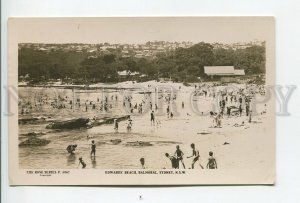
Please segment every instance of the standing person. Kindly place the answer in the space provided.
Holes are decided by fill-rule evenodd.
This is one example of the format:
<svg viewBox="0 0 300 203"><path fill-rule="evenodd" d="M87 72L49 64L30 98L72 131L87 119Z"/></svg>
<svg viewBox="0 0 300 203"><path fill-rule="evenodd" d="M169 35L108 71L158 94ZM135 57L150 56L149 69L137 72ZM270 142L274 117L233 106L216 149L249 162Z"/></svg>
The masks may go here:
<svg viewBox="0 0 300 203"><path fill-rule="evenodd" d="M184 102L182 100L182 110L184 107Z"/></svg>
<svg viewBox="0 0 300 203"><path fill-rule="evenodd" d="M229 107L227 107L227 116L230 117L231 112L231 108Z"/></svg>
<svg viewBox="0 0 300 203"><path fill-rule="evenodd" d="M145 159L144 158L140 158L140 161L142 169L146 169L145 164Z"/></svg>
<svg viewBox="0 0 300 203"><path fill-rule="evenodd" d="M242 111L243 111L241 103L239 106L239 111L241 117L242 115Z"/></svg>
<svg viewBox="0 0 300 203"><path fill-rule="evenodd" d="M153 110L151 113L151 125L155 125L155 121L154 112Z"/></svg>
<svg viewBox="0 0 300 203"><path fill-rule="evenodd" d="M132 122L131 118L129 118L127 126L127 132L131 132L133 122L132 124Z"/></svg>
<svg viewBox="0 0 300 203"><path fill-rule="evenodd" d="M200 157L199 151L195 148L195 144L193 142L191 145L192 151L192 155L186 158L192 158L193 156L192 166L191 164L192 169L194 169L194 165L198 160L199 164L199 165L203 170L204 168L201 164L199 159Z"/></svg>
<svg viewBox="0 0 300 203"><path fill-rule="evenodd" d="M221 114L220 114L218 115L217 116L217 121L216 119L217 123L217 127L220 128L221 128Z"/></svg>
<svg viewBox="0 0 300 203"><path fill-rule="evenodd" d="M246 116L250 115L249 114L249 110L250 106L249 108L249 103L246 103Z"/></svg>
<svg viewBox="0 0 300 203"><path fill-rule="evenodd" d="M81 163L82 167L83 170L86 166L85 162L83 160L81 156L79 159L79 163L78 168Z"/></svg>
<svg viewBox="0 0 300 203"><path fill-rule="evenodd" d="M248 122L251 123L252 119L252 115L251 110L249 114L249 118Z"/></svg>
<svg viewBox="0 0 300 203"><path fill-rule="evenodd" d="M170 158L171 164L173 169L179 169L179 162L174 156L170 156L167 152L165 155L169 160Z"/></svg>
<svg viewBox="0 0 300 203"><path fill-rule="evenodd" d="M95 140L92 140L91 151L90 155L93 156L91 155L95 156L96 152L96 145L94 141Z"/></svg>
<svg viewBox="0 0 300 203"><path fill-rule="evenodd" d="M183 156L184 154L181 150L179 145L176 146L176 150L174 154L174 155L177 159L178 161L178 165L180 160L182 164L184 169L185 169L185 165L183 161Z"/></svg>
<svg viewBox="0 0 300 203"><path fill-rule="evenodd" d="M117 119L114 119L114 128L115 132L118 132L118 123Z"/></svg>
<svg viewBox="0 0 300 203"><path fill-rule="evenodd" d="M217 164L216 160L213 156L213 152L211 151L210 150L209 155L208 162L206 168L211 169L217 169Z"/></svg>

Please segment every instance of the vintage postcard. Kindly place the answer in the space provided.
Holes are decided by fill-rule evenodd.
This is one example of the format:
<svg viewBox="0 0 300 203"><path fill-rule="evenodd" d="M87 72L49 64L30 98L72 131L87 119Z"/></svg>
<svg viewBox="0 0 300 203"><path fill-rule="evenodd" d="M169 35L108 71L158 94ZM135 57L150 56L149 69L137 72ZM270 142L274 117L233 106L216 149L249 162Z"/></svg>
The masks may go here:
<svg viewBox="0 0 300 203"><path fill-rule="evenodd" d="M223 184L275 184L275 97L272 92L275 82L275 19L271 17L100 17L98 18L12 18L8 20L9 76L8 96L9 136L9 176L11 185L180 185Z"/></svg>

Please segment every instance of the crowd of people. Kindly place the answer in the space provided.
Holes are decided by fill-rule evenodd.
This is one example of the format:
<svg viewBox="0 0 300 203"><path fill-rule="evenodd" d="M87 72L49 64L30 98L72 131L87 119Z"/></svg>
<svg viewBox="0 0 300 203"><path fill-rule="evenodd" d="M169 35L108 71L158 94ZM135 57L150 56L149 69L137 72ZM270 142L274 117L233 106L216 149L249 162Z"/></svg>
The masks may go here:
<svg viewBox="0 0 300 203"><path fill-rule="evenodd" d="M123 101L118 102L118 95L121 92L104 96L101 100L98 96L95 101L91 100L86 100L82 102L79 98L75 99L67 96L63 97L59 96L53 100L44 95L40 99L33 103L29 101L20 101L18 106L21 106L21 114L28 114L33 109L47 104L51 106L51 108L63 109L68 108L73 110L76 106L77 109L83 109L87 112L108 112L114 108L120 108L122 105L132 115L144 114L150 110L150 126L157 126L161 123L156 117L156 112L163 113L167 119L172 119L174 116L174 108L173 104L176 102L180 104L182 111L187 112L186 115L191 116L185 107L185 101L178 101L178 92L163 91L159 91L155 88L157 100L153 101L152 94L148 85L149 92L145 92L137 98L133 95L123 95ZM256 93L264 94L263 86L257 86L255 90L251 87L237 88L233 90L219 88L219 89L211 85L203 84L205 85L195 85L193 92L194 97L205 99L209 99L218 104L218 108L210 111L210 116L212 119L212 128L222 128L222 121L224 118L229 119L235 117L240 117L245 116L250 124L252 120L252 116L251 101ZM203 169L200 158L199 150L197 150L193 142L191 145L191 155L185 156L179 145L176 146L176 150L174 154L165 153L165 157L169 159L171 168L176 169L180 167L194 169L196 165ZM211 169L217 169L217 162L212 151L208 152L209 157L207 161L206 168ZM131 134L133 124L132 116L127 120L126 131ZM96 145L94 140L92 140L90 156L95 158L96 154ZM77 144L71 144L66 149L69 154L73 155L77 147ZM115 133L118 133L119 129L119 122L116 118L113 123L113 128ZM82 157L79 157L79 163L84 169L87 166ZM145 164L146 162L145 158L141 158L140 161L142 168L146 168ZM191 159L191 166L185 166L185 159ZM164 108L161 104L165 104L166 108ZM180 91L181 87L177 90Z"/></svg>

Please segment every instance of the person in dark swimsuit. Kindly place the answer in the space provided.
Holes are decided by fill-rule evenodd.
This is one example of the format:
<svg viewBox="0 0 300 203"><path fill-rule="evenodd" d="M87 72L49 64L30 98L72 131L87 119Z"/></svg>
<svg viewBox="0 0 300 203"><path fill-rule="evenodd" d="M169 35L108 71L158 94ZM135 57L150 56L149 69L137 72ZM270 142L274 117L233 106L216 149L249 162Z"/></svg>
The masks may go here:
<svg viewBox="0 0 300 203"><path fill-rule="evenodd" d="M179 161L173 156L171 156L167 153L166 152L165 156L170 159L172 166L173 169L179 169Z"/></svg>
<svg viewBox="0 0 300 203"><path fill-rule="evenodd" d="M79 163L78 167L81 163L82 167L83 170L86 166L85 162L83 160L81 156L79 159Z"/></svg>
<svg viewBox="0 0 300 203"><path fill-rule="evenodd" d="M140 161L142 169L146 169L145 164L145 159L144 158L140 158Z"/></svg>
<svg viewBox="0 0 300 203"><path fill-rule="evenodd" d="M181 150L178 144L176 147L176 151L175 151L174 155L177 159L179 163L180 160L182 164L184 169L185 169L185 165L183 161L183 156L184 154Z"/></svg>
<svg viewBox="0 0 300 203"><path fill-rule="evenodd" d="M91 151L90 155L93 156L91 155L95 156L96 152L96 145L94 141L95 140L92 140Z"/></svg>
<svg viewBox="0 0 300 203"><path fill-rule="evenodd" d="M152 124L155 125L154 111L152 111L151 114L151 126Z"/></svg>
<svg viewBox="0 0 300 203"><path fill-rule="evenodd" d="M65 149L69 152L67 153L74 154L74 152L76 149L77 145L76 144L74 145L70 145Z"/></svg>

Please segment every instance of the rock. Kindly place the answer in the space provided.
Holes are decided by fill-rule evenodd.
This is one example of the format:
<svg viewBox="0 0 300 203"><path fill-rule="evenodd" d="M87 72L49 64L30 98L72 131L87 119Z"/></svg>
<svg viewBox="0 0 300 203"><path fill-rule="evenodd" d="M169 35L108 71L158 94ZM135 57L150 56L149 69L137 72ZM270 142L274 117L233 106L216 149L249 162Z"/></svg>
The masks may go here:
<svg viewBox="0 0 300 203"><path fill-rule="evenodd" d="M23 136L37 136L44 135L47 133L41 132L29 132L31 133L21 134Z"/></svg>
<svg viewBox="0 0 300 203"><path fill-rule="evenodd" d="M27 140L20 143L19 146L21 147L25 147L40 146L44 146L50 143L50 140L42 139L40 139L35 136L31 136L31 137L27 139Z"/></svg>
<svg viewBox="0 0 300 203"><path fill-rule="evenodd" d="M19 118L18 121L19 124L30 124L35 122L38 121L38 118L32 117L28 116L30 117L27 116L25 117Z"/></svg>
<svg viewBox="0 0 300 203"><path fill-rule="evenodd" d="M102 145L107 143L103 141L99 141L95 144Z"/></svg>
<svg viewBox="0 0 300 203"><path fill-rule="evenodd" d="M21 124L32 124L43 123L47 122L46 118L45 117L41 117L25 116L20 116L18 120L18 123Z"/></svg>
<svg viewBox="0 0 300 203"><path fill-rule="evenodd" d="M126 145L129 146L151 146L153 145L149 142L137 141L135 142L127 142Z"/></svg>
<svg viewBox="0 0 300 203"><path fill-rule="evenodd" d="M200 134L203 135L210 134L211 134L211 132L203 131L196 134Z"/></svg>
<svg viewBox="0 0 300 203"><path fill-rule="evenodd" d="M120 139L114 139L109 141L111 142L111 143L116 145L117 144L121 143L123 141Z"/></svg>
<svg viewBox="0 0 300 203"><path fill-rule="evenodd" d="M79 119L74 119L66 121L64 121L54 122L46 126L46 129L73 129L85 127L88 127L89 119L81 118L77 118Z"/></svg>

